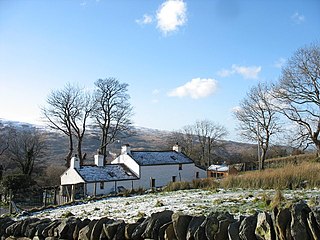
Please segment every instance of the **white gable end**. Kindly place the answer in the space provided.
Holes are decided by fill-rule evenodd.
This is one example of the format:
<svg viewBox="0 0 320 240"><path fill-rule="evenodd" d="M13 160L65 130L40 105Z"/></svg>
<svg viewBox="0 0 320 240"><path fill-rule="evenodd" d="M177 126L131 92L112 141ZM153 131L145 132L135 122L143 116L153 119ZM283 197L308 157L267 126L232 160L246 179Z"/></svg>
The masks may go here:
<svg viewBox="0 0 320 240"><path fill-rule="evenodd" d="M70 168L64 172L61 176L61 185L68 185L73 184L84 183L84 181L83 179L75 169L71 168Z"/></svg>

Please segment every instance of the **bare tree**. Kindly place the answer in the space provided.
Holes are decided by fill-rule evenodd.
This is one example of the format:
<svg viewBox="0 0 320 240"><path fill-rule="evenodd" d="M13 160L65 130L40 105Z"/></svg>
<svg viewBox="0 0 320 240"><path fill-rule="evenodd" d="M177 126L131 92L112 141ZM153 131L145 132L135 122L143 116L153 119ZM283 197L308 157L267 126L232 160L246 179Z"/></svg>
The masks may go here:
<svg viewBox="0 0 320 240"><path fill-rule="evenodd" d="M22 174L31 175L33 171L35 162L42 156L46 149L46 142L44 137L41 133L34 129L30 130L16 130L14 134L11 136L9 144L8 153L10 160L11 160L18 164L18 168L20 169Z"/></svg>
<svg viewBox="0 0 320 240"><path fill-rule="evenodd" d="M180 130L173 134L172 139L177 142L182 146L183 150L186 154L197 162L198 165L207 166L211 164L213 159L213 152L219 148L223 147L222 139L227 135L227 131L224 126L221 125L208 120L201 120L203 121L198 121L194 124L185 126Z"/></svg>
<svg viewBox="0 0 320 240"><path fill-rule="evenodd" d="M101 154L103 154L105 159L107 156L107 146L120 138L125 136L131 129L132 123L130 119L132 112L132 108L129 102L130 97L128 93L128 84L124 83L120 83L117 79L113 78L107 78L105 79L98 79L95 83L96 89L94 99L95 97L95 106L93 114L95 121L99 127L101 131L101 142L99 147Z"/></svg>
<svg viewBox="0 0 320 240"><path fill-rule="evenodd" d="M186 126L185 126L181 129L177 131L172 132L168 142L168 145L172 146L173 144L178 143L182 148L182 150L185 154L193 159L197 159L194 157L198 157L198 153L196 150L197 146L196 145L196 136L194 133L194 129L192 125L188 125Z"/></svg>
<svg viewBox="0 0 320 240"><path fill-rule="evenodd" d="M320 140L319 136L320 130L320 46L316 44L312 44L308 46L298 49L288 61L286 65L282 70L282 73L279 82L275 87L274 92L278 102L279 111L285 115L290 120L299 126L301 143L302 142L306 143L306 148L311 144L315 145L317 149L317 155L320 156Z"/></svg>
<svg viewBox="0 0 320 240"><path fill-rule="evenodd" d="M281 125L277 113L276 109L273 104L272 96L271 91L271 87L264 83L260 83L256 86L252 87L245 97L240 103L240 109L234 113L239 122L239 129L243 137L250 141L258 141L258 154L259 168L260 170L264 169L264 164L272 135L276 134L280 131Z"/></svg>
<svg viewBox="0 0 320 240"><path fill-rule="evenodd" d="M194 126L194 131L197 137L200 144L201 150L201 158L203 162L208 163L209 167L211 163L211 159L213 150L219 147L222 147L222 143L221 141L228 133L225 127L221 125L208 120L203 120L201 121L197 121Z"/></svg>
<svg viewBox="0 0 320 240"><path fill-rule="evenodd" d="M75 113L71 118L71 123L73 131L74 134L77 140L77 150L80 161L80 164L82 164L84 159L84 155L82 153L82 147L83 141L85 134L86 129L87 121L91 116L93 109L94 106L92 97L89 93L81 92L80 93L79 98L77 102L78 102L76 107L77 111Z"/></svg>
<svg viewBox="0 0 320 240"><path fill-rule="evenodd" d="M66 166L69 167L74 148L74 136L77 140L77 151L81 162L83 159L82 152L82 148L81 148L84 135L86 128L87 119L89 118L92 109L92 105L90 95L86 94L83 90L78 87L67 84L63 89L54 91L48 96L47 101L48 106L42 109L45 117L48 122L49 127L53 129L61 132L67 136L69 141L69 150L65 160L66 160Z"/></svg>

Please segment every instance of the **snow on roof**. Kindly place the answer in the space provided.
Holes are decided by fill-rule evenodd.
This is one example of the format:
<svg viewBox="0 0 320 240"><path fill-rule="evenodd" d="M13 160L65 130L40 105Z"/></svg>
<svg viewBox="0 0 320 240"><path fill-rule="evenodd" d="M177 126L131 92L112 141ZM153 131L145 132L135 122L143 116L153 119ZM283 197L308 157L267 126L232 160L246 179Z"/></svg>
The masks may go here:
<svg viewBox="0 0 320 240"><path fill-rule="evenodd" d="M137 178L134 173L131 172L125 165L121 164L108 164L110 165L100 166L83 166L77 170L83 179L87 182L109 181L129 180L133 180L137 179Z"/></svg>
<svg viewBox="0 0 320 240"><path fill-rule="evenodd" d="M184 164L193 163L193 161L183 153L174 151L131 151L131 157L140 165L153 165L174 164Z"/></svg>
<svg viewBox="0 0 320 240"><path fill-rule="evenodd" d="M209 170L213 171L226 172L229 170L229 166L223 165L210 165L208 169Z"/></svg>

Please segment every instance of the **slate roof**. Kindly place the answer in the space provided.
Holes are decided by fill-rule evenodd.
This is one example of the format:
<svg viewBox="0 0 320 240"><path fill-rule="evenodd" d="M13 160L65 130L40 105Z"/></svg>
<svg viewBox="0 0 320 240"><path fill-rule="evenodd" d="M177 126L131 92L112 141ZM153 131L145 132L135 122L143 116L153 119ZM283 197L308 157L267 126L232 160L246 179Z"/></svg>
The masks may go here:
<svg viewBox="0 0 320 240"><path fill-rule="evenodd" d="M175 164L186 164L193 163L193 161L188 157L184 154L180 152L181 153L171 150L173 151L131 151L130 155L139 165L143 166L150 165L165 165L170 164L168 165Z"/></svg>
<svg viewBox="0 0 320 240"><path fill-rule="evenodd" d="M123 164L108 164L110 165L100 166L82 166L81 168L77 169L76 169L82 178L87 182L91 182L110 181L129 180L133 180L137 179L137 176L128 168Z"/></svg>
<svg viewBox="0 0 320 240"><path fill-rule="evenodd" d="M209 166L208 170L213 171L224 172L228 172L229 170L229 166L223 165L212 165L210 166Z"/></svg>

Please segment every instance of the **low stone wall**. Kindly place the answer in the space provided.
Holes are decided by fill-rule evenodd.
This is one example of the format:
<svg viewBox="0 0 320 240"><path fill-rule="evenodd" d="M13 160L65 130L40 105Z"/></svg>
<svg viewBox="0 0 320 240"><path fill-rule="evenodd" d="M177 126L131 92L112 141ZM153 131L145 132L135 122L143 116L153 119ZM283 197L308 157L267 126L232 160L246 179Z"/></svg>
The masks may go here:
<svg viewBox="0 0 320 240"><path fill-rule="evenodd" d="M0 233L1 239L31 239L35 240L44 239L48 240L61 239L74 239L91 240L105 239L120 240L129 239L138 240L142 239L195 240L204 240L208 239L225 240L259 240L264 239L273 240L287 240L285 239L303 240L320 239L320 206L316 208L311 209L303 202L299 202L290 207L280 210L276 208L270 213L264 212L257 213L249 216L241 216L240 219L236 219L228 213L213 213L208 216L195 216L185 215L178 212L174 213L168 210L152 214L150 217L141 219L134 223L125 223L124 221L114 220L107 218L102 218L98 220L81 219L73 217L58 220L30 218L22 220L15 221L10 218L0 218Z"/></svg>

